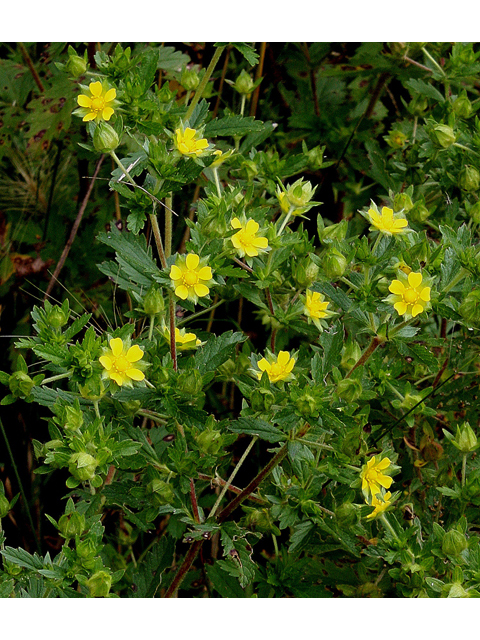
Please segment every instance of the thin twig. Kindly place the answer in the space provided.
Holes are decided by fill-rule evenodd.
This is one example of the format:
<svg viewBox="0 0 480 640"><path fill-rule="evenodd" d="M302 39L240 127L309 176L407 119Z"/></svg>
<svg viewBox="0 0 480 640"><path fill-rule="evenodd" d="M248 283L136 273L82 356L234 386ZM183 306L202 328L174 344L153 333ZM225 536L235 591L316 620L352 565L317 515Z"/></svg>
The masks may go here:
<svg viewBox="0 0 480 640"><path fill-rule="evenodd" d="M66 244L59 261L50 280L44 297L44 301L48 298L51 292L68 255L77 233L92 191L96 178L99 172L105 156L102 154L98 161L93 175L72 228L69 238Z"/></svg>
<svg viewBox="0 0 480 640"><path fill-rule="evenodd" d="M255 82L262 76L265 56L266 48L266 42L262 42L260 45L260 57L255 76ZM260 83L255 89L252 96L252 100L250 108L250 116L255 117L259 97L260 89Z"/></svg>
<svg viewBox="0 0 480 640"><path fill-rule="evenodd" d="M18 42L18 46L27 65L38 88L43 94L45 90L40 78L27 51L23 43Z"/></svg>

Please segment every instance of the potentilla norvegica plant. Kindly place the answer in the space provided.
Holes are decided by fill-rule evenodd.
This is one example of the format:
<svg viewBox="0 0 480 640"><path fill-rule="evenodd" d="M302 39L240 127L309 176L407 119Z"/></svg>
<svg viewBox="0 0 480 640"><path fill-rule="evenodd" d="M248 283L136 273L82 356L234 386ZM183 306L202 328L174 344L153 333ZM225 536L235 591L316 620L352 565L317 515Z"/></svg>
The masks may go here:
<svg viewBox="0 0 480 640"><path fill-rule="evenodd" d="M123 230L112 222L96 239L111 252L97 268L128 301L115 323L102 328L89 313L73 314L69 301L34 306L31 335L16 340L17 367L0 375L7 390L1 405L27 401L47 411L49 440L33 439L38 476L65 478L65 508L59 517L44 513L61 542L55 553L14 548L0 531L3 562L0 578L1 596L64 597L477 597L480 593L478 422L478 344L480 285L476 160L480 156L476 45L361 44L350 65L382 63L403 87L389 131L380 87L358 100L362 86L331 73L322 44L312 45L309 66L326 102L315 121L326 140L318 140L303 109L319 97L297 77L300 53L284 62L303 104L289 124L305 132L292 153L288 137L274 139L272 88L265 85L257 53L250 45L218 43L206 68L188 67L184 54L167 46L115 47L95 54L95 69L70 46L68 62L57 67L78 89L72 115L84 138L78 147L96 161L103 156L113 163L108 182L96 186L106 200L113 193L127 219ZM332 192L345 194L344 216L335 220L331 204L322 204L324 183L333 165L338 182ZM210 83L222 72L229 83L228 105L216 106ZM0 484L0 523L15 506ZM340 136L329 136L343 115L353 128ZM255 117L260 90L264 91L263 120ZM372 116L376 135L363 131L362 122ZM297 99L282 87L285 104Z"/></svg>

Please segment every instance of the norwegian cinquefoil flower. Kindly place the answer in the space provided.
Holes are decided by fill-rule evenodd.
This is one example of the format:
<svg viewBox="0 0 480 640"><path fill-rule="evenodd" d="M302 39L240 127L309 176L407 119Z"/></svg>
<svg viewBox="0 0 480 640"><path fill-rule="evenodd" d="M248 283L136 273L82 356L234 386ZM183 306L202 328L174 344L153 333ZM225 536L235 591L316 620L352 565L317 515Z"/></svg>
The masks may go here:
<svg viewBox="0 0 480 640"><path fill-rule="evenodd" d="M88 88L88 94L82 94L77 97L77 102L80 108L75 111L75 114L83 116L83 121L95 120L98 124L101 120L109 121L114 112L114 107L117 103L115 99L116 97L116 90L113 88L109 88L99 81L91 83Z"/></svg>
<svg viewBox="0 0 480 640"><path fill-rule="evenodd" d="M251 219L242 222L236 217L231 220L232 228L240 230L230 238L232 243L240 257L247 255L249 257L254 257L269 250L267 238L258 235L259 225L255 220Z"/></svg>
<svg viewBox="0 0 480 640"><path fill-rule="evenodd" d="M389 287L391 295L386 298L386 301L391 303L399 314L403 316L407 319L415 317L430 307L430 298L431 286L426 286L421 273L410 272L407 277L406 273L400 272L399 279L393 280Z"/></svg>
<svg viewBox="0 0 480 640"><path fill-rule="evenodd" d="M277 357L268 353L266 358L262 358L257 364L260 371L256 372L258 379L261 379L263 372L266 371L271 382L275 383L281 381L290 379L293 377L292 372L296 359L290 356L289 351L280 351Z"/></svg>
<svg viewBox="0 0 480 640"><path fill-rule="evenodd" d="M175 340L176 346L179 351L194 349L203 344L201 340L197 338L196 334L192 332L186 332L186 328L179 329L177 326L175 329ZM164 330L164 335L167 341L170 343L170 331L166 326Z"/></svg>
<svg viewBox="0 0 480 640"><path fill-rule="evenodd" d="M382 459L378 459L374 455L362 468L360 475L362 483L361 488L365 495L375 497L376 495L381 493L381 487L388 489L394 480L383 472L390 467L391 463L388 457Z"/></svg>
<svg viewBox="0 0 480 640"><path fill-rule="evenodd" d="M101 364L105 370L102 375L103 378L108 378L112 380L120 386L132 386L132 381L140 381L144 380L145 376L142 370L137 365L144 355L144 351L137 345L129 346L129 342L125 342L120 338L114 338L109 341L109 347L99 359Z"/></svg>
<svg viewBox="0 0 480 640"><path fill-rule="evenodd" d="M408 231L408 221L403 217L394 214L392 209L387 207L382 207L381 213L379 213L377 207L372 203L373 207L368 210L368 218L372 225L371 229L377 230L386 235L395 235L404 233Z"/></svg>
<svg viewBox="0 0 480 640"><path fill-rule="evenodd" d="M205 138L198 138L197 130L187 127L186 129L178 128L175 131L175 136L174 140L177 150L183 155L197 157L204 153L207 148L208 150L209 144Z"/></svg>
<svg viewBox="0 0 480 640"><path fill-rule="evenodd" d="M208 266L201 266L199 256L194 253L191 253L186 256L178 256L175 264L171 266L170 272L170 276L176 295L183 300L190 300L196 303L199 297L203 297L209 295L209 288L212 283L212 269Z"/></svg>
<svg viewBox="0 0 480 640"><path fill-rule="evenodd" d="M367 519L373 519L382 513L390 506L391 502L390 498L392 497L392 493L388 491L383 494L379 494L375 495L372 494L371 499L368 503L369 505L374 507L374 511L367 515Z"/></svg>
<svg viewBox="0 0 480 640"><path fill-rule="evenodd" d="M333 315L333 312L327 309L330 303L325 301L322 293L307 290L304 307L304 313L307 317L309 323L313 322L321 332L323 331L323 327L320 321Z"/></svg>

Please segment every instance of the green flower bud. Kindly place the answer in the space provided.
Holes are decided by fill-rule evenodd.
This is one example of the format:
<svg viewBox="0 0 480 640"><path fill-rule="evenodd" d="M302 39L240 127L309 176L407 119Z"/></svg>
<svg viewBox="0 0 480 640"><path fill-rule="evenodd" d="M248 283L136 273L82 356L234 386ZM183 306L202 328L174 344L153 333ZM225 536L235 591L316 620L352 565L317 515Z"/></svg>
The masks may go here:
<svg viewBox="0 0 480 640"><path fill-rule="evenodd" d="M100 400L105 394L105 387L103 382L99 376L95 376L88 379L84 385L79 385L79 390L82 397L89 400L96 401Z"/></svg>
<svg viewBox="0 0 480 640"><path fill-rule="evenodd" d="M0 493L0 519L5 518L10 510L10 504L6 496Z"/></svg>
<svg viewBox="0 0 480 640"><path fill-rule="evenodd" d="M323 166L324 155L325 147L320 146L316 146L305 153L307 157L308 167L311 171L315 171L319 169Z"/></svg>
<svg viewBox="0 0 480 640"><path fill-rule="evenodd" d="M348 221L345 219L338 223L332 224L328 226L324 226L323 220L319 214L317 221L317 227L319 238L322 243L328 242L330 240L344 240L348 229Z"/></svg>
<svg viewBox="0 0 480 640"><path fill-rule="evenodd" d="M409 213L409 217L415 222L423 223L427 220L430 215L429 209L421 202L417 202Z"/></svg>
<svg viewBox="0 0 480 640"><path fill-rule="evenodd" d="M206 454L212 455L216 455L223 445L224 438L222 433L220 431L211 429L207 429L195 437L197 444L202 452Z"/></svg>
<svg viewBox="0 0 480 640"><path fill-rule="evenodd" d="M303 417L307 418L312 416L315 417L319 415L319 412L317 407L317 403L315 399L312 395L306 392L295 401L295 405L297 410Z"/></svg>
<svg viewBox="0 0 480 640"><path fill-rule="evenodd" d="M79 407L80 406L68 406L64 408L63 417L63 428L68 431L76 431L80 429L84 423L84 418L83 413Z"/></svg>
<svg viewBox="0 0 480 640"><path fill-rule="evenodd" d="M233 85L236 91L241 94L247 96L251 94L255 88L255 84L253 80L249 74L243 69L240 74L237 78L235 84Z"/></svg>
<svg viewBox="0 0 480 640"><path fill-rule="evenodd" d="M453 110L455 114L462 118L467 118L471 115L472 111L472 104L468 98L465 92L455 100L453 104Z"/></svg>
<svg viewBox="0 0 480 640"><path fill-rule="evenodd" d="M348 527L356 525L360 521L360 516L358 507L351 503L347 502L342 504L335 512L336 520L340 527Z"/></svg>
<svg viewBox="0 0 480 640"><path fill-rule="evenodd" d="M90 597L98 597L103 598L108 596L111 587L112 581L112 576L106 571L102 570L96 572L91 578L87 580L87 586L90 592Z"/></svg>
<svg viewBox="0 0 480 640"><path fill-rule="evenodd" d="M259 170L257 164L253 161L247 159L243 161L242 165L242 169L244 170L247 180L251 180L257 176L259 172Z"/></svg>
<svg viewBox="0 0 480 640"><path fill-rule="evenodd" d="M61 516L58 522L58 527L61 535L66 539L75 538L75 536L81 536L85 528L85 516L75 511L69 514L65 514Z"/></svg>
<svg viewBox="0 0 480 640"><path fill-rule="evenodd" d="M140 408L141 408L142 404L140 400L132 400L130 401L124 402L122 403L122 407L127 415L132 416L136 414Z"/></svg>
<svg viewBox="0 0 480 640"><path fill-rule="evenodd" d="M350 370L356 363L361 357L362 351L358 343L353 339L349 337L346 342L342 350L342 353L340 365L344 370Z"/></svg>
<svg viewBox="0 0 480 640"><path fill-rule="evenodd" d="M69 73L71 77L75 78L84 74L87 68L87 63L86 56L82 57L78 56L75 50L71 45L68 49L69 56L68 60L66 64L66 69Z"/></svg>
<svg viewBox="0 0 480 640"><path fill-rule="evenodd" d="M169 102L174 98L175 94L175 92L170 89L169 84L168 82L165 82L157 93L157 96L160 102L165 104Z"/></svg>
<svg viewBox="0 0 480 640"><path fill-rule="evenodd" d="M477 437L473 430L468 422L464 422L461 428L457 427L456 437L453 442L460 451L464 453L470 453L478 448Z"/></svg>
<svg viewBox="0 0 480 640"><path fill-rule="evenodd" d="M469 597L468 593L460 583L455 582L451 586L448 592L447 598L465 598Z"/></svg>
<svg viewBox="0 0 480 640"><path fill-rule="evenodd" d="M185 68L181 76L180 83L187 91L194 91L198 87L200 80L197 72L193 69L189 69Z"/></svg>
<svg viewBox="0 0 480 640"><path fill-rule="evenodd" d="M243 508L247 513L245 520L246 526L250 529L262 533L273 533L273 535L280 535L281 533L277 526L273 524L269 511L266 509L253 509L245 507Z"/></svg>
<svg viewBox="0 0 480 640"><path fill-rule="evenodd" d="M105 122L101 121L95 129L93 136L93 144L96 150L102 153L108 153L115 150L119 145L120 142L118 134L112 126Z"/></svg>
<svg viewBox="0 0 480 640"><path fill-rule="evenodd" d="M458 180L458 184L460 188L468 192L474 192L479 190L480 184L480 173L477 168L471 165L465 165L459 174Z"/></svg>
<svg viewBox="0 0 480 640"><path fill-rule="evenodd" d="M393 207L395 212L399 212L399 211L403 210L408 213L414 206L413 202L409 194L402 192L404 193L399 193L395 195L393 202Z"/></svg>
<svg viewBox="0 0 480 640"><path fill-rule="evenodd" d="M68 468L71 474L76 478L82 482L94 478L96 469L98 465L98 461L91 455L85 452L77 452L70 456Z"/></svg>
<svg viewBox="0 0 480 640"><path fill-rule="evenodd" d="M325 255L322 262L322 266L325 274L330 280L336 280L344 274L348 264L347 260L344 255L334 248L330 248Z"/></svg>
<svg viewBox="0 0 480 640"><path fill-rule="evenodd" d="M27 374L22 371L16 371L10 376L9 381L9 387L11 392L13 396L20 398L29 396L33 387L35 386L31 377Z"/></svg>
<svg viewBox="0 0 480 640"><path fill-rule="evenodd" d="M159 289L154 285L147 291L143 301L144 311L147 316L153 316L163 314L164 310L164 302L163 297Z"/></svg>
<svg viewBox="0 0 480 640"><path fill-rule="evenodd" d="M433 141L441 147L445 149L451 146L455 142L456 138L454 131L450 126L443 124L437 124L433 129L432 133L432 137Z"/></svg>
<svg viewBox="0 0 480 640"><path fill-rule="evenodd" d="M159 479L155 477L147 486L147 491L153 494L156 502L160 505L171 504L175 498L175 494L172 487L169 483Z"/></svg>
<svg viewBox="0 0 480 640"><path fill-rule="evenodd" d="M338 382L336 391L339 397L350 403L355 401L361 396L363 389L360 381L355 379L350 378L346 378Z"/></svg>
<svg viewBox="0 0 480 640"><path fill-rule="evenodd" d="M68 321L70 314L65 312L62 308L58 306L54 306L47 315L47 321L53 329L58 329L64 326Z"/></svg>
<svg viewBox="0 0 480 640"><path fill-rule="evenodd" d="M465 535L461 532L456 529L452 529L445 534L442 543L442 551L447 555L454 556L458 556L468 547L468 543Z"/></svg>
<svg viewBox="0 0 480 640"><path fill-rule="evenodd" d="M275 397L273 393L267 389L259 388L254 390L254 391L250 397L251 406L254 411L259 411L261 412L269 410L275 401Z"/></svg>
<svg viewBox="0 0 480 640"><path fill-rule="evenodd" d="M286 192L286 196L290 205L296 209L302 208L310 202L314 194L316 187L313 187L309 181L305 182L301 178L292 185L287 188Z"/></svg>
<svg viewBox="0 0 480 640"><path fill-rule="evenodd" d="M96 555L97 551L97 546L95 542L90 538L88 538L82 541L78 541L76 544L76 552L80 558L85 559Z"/></svg>
<svg viewBox="0 0 480 640"><path fill-rule="evenodd" d="M414 98L410 102L408 107L409 111L412 115L420 116L424 115L425 112L428 108L428 99L424 96L419 95Z"/></svg>
<svg viewBox="0 0 480 640"><path fill-rule="evenodd" d="M202 380L202 376L197 369L193 369L183 373L179 375L177 383L178 385L178 390L182 393L194 396L199 394L202 390L203 385Z"/></svg>
<svg viewBox="0 0 480 640"><path fill-rule="evenodd" d="M319 267L313 262L308 258L297 263L294 267L294 278L298 285L302 288L308 288L317 278L319 271Z"/></svg>

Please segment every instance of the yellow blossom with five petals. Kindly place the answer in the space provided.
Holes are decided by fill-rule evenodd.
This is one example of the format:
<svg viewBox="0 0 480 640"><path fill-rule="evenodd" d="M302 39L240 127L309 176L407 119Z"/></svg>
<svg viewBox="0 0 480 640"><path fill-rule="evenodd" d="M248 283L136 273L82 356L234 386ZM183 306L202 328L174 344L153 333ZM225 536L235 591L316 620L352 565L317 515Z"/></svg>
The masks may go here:
<svg viewBox="0 0 480 640"><path fill-rule="evenodd" d="M183 300L190 300L196 303L199 297L203 297L208 295L212 279L212 269L208 266L200 266L200 258L196 253L191 253L186 256L178 256L176 264L172 265L170 271L170 276L176 295Z"/></svg>
<svg viewBox="0 0 480 640"><path fill-rule="evenodd" d="M406 277L403 273L399 274L399 279L393 280L389 287L391 294L385 301L392 303L397 312L407 318L415 317L429 307L431 288L423 283L423 277L421 273L417 273L412 271Z"/></svg>
<svg viewBox="0 0 480 640"><path fill-rule="evenodd" d="M80 108L75 112L84 116L83 121L87 121L94 120L99 123L102 120L109 121L114 112L112 105L115 106L116 90L113 88L106 88L99 80L90 84L88 89L90 95L82 94L77 97L77 102Z"/></svg>
<svg viewBox="0 0 480 640"><path fill-rule="evenodd" d="M266 358L262 358L257 364L260 371L256 372L259 380L261 379L263 372L267 372L270 381L274 383L292 378L292 371L296 361L296 359L290 356L289 351L280 351L277 357L271 355L268 360Z"/></svg>
<svg viewBox="0 0 480 640"><path fill-rule="evenodd" d="M240 258L246 255L249 257L254 257L268 250L268 241L265 237L258 235L259 225L255 220L249 219L243 223L236 217L231 220L232 228L240 230L230 238Z"/></svg>
<svg viewBox="0 0 480 640"><path fill-rule="evenodd" d="M176 346L179 351L194 349L203 344L201 340L197 338L196 334L192 332L186 332L185 328L180 329L177 327L175 327L175 340ZM170 344L170 333L169 329L165 327L164 334L166 339Z"/></svg>
<svg viewBox="0 0 480 640"><path fill-rule="evenodd" d="M395 217L392 209L387 207L382 207L381 214L373 208L368 209L368 216L373 227L386 235L393 235L405 233L408 229L408 221L402 217Z"/></svg>
<svg viewBox="0 0 480 640"><path fill-rule="evenodd" d="M125 345L121 338L114 338L109 341L109 349L98 359L105 370L102 375L103 378L108 378L112 380L120 386L132 386L132 381L142 381L145 377L144 373L134 364L139 362L144 356L144 351L137 345L129 346L127 342Z"/></svg>
<svg viewBox="0 0 480 640"><path fill-rule="evenodd" d="M374 455L362 468L360 475L362 483L361 487L363 492L367 495L374 497L381 492L381 487L388 489L394 480L389 476L384 474L384 471L392 464L388 457L378 460Z"/></svg>
<svg viewBox="0 0 480 640"><path fill-rule="evenodd" d="M208 141L204 138L197 138L197 130L187 127L186 129L178 128L175 131L175 146L182 155L189 156L200 156L209 146Z"/></svg>

